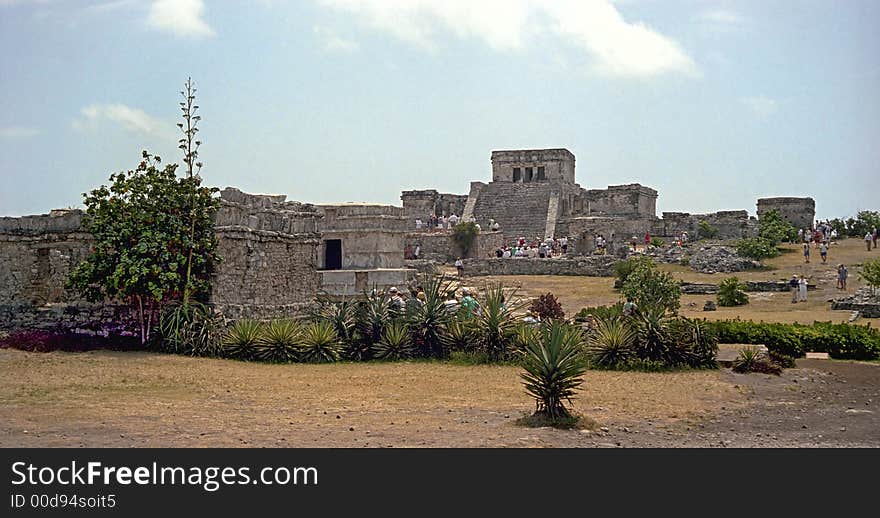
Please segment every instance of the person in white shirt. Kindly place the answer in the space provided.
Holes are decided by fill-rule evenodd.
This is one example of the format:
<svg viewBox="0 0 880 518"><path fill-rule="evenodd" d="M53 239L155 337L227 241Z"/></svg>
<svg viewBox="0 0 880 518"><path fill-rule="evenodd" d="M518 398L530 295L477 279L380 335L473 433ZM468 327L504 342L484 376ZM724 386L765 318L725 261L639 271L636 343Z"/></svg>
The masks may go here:
<svg viewBox="0 0 880 518"><path fill-rule="evenodd" d="M799 281L799 285L798 298L799 302L807 302L807 290L808 282L805 276L801 275Z"/></svg>
<svg viewBox="0 0 880 518"><path fill-rule="evenodd" d="M453 228L459 221L459 217L454 214L456 213L452 213L448 218L449 228Z"/></svg>
<svg viewBox="0 0 880 518"><path fill-rule="evenodd" d="M511 251L509 248L505 248L503 253L502 258L510 258L511 256Z"/></svg>
<svg viewBox="0 0 880 518"><path fill-rule="evenodd" d="M419 218L420 219L416 219L415 222L416 229L422 229L423 225L423 223L421 219Z"/></svg>
<svg viewBox="0 0 880 518"><path fill-rule="evenodd" d="M873 237L871 232L869 232L865 235L864 239L866 244L867 250L867 251L871 251L872 247L872 243Z"/></svg>

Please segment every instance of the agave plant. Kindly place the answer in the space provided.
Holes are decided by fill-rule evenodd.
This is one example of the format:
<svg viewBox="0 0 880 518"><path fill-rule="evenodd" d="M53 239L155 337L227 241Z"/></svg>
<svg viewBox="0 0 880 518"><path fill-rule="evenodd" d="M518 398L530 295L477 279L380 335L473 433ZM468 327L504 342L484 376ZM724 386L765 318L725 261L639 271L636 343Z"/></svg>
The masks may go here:
<svg viewBox="0 0 880 518"><path fill-rule="evenodd" d="M484 299L481 305L482 310L476 318L481 344L485 352L494 360L500 359L505 356L512 341L517 323L513 313L517 309L523 305L522 301L515 300L517 289L505 289L502 283L486 286Z"/></svg>
<svg viewBox="0 0 880 518"><path fill-rule="evenodd" d="M511 341L512 351L518 355L524 354L525 351L530 344L540 339L541 328L524 323L520 323L515 326Z"/></svg>
<svg viewBox="0 0 880 518"><path fill-rule="evenodd" d="M688 359L690 366L698 368L717 368L718 337L703 320L691 319L678 316L673 327L673 337L682 344L686 344L689 349Z"/></svg>
<svg viewBox="0 0 880 518"><path fill-rule="evenodd" d="M556 321L543 327L539 339L529 344L526 348L522 366L527 371L521 375L527 393L536 400L536 414L547 418L552 421L572 417L564 401L570 401L583 381L582 376L586 369L582 354L583 336L580 330L562 322Z"/></svg>
<svg viewBox="0 0 880 518"><path fill-rule="evenodd" d="M677 340L670 328L671 320L667 315L666 310L662 305L643 307L636 318L637 341L636 354L640 359L655 362L660 362L668 366L675 366L683 364L690 364L689 349L687 344Z"/></svg>
<svg viewBox="0 0 880 518"><path fill-rule="evenodd" d="M625 365L636 357L635 352L636 334L629 322L615 318L609 318L605 319L599 318L596 322L595 328L591 330L588 339L587 353L590 360L594 365L605 368L613 368Z"/></svg>
<svg viewBox="0 0 880 518"><path fill-rule="evenodd" d="M161 342L164 349L170 352L195 356L216 356L222 353L221 335L222 319L212 311L210 307L194 301L173 304L167 307L159 317L159 333Z"/></svg>
<svg viewBox="0 0 880 518"><path fill-rule="evenodd" d="M393 361L407 359L411 358L415 351L412 341L409 329L405 323L401 322L395 322L385 328L382 339L375 347L376 357L385 360Z"/></svg>
<svg viewBox="0 0 880 518"><path fill-rule="evenodd" d="M357 360L369 360L371 347L381 341L384 330L394 319L397 313L393 310L390 298L387 294L379 293L365 294L365 299L360 301L356 314L357 330L361 336L362 349Z"/></svg>
<svg viewBox="0 0 880 518"><path fill-rule="evenodd" d="M336 331L331 323L326 321L317 321L311 323L303 329L300 345L300 361L318 363L338 361L340 357L341 344Z"/></svg>
<svg viewBox="0 0 880 518"><path fill-rule="evenodd" d="M456 351L471 352L476 348L478 341L478 331L472 320L460 318L451 318L446 327L443 337L444 348L448 351Z"/></svg>
<svg viewBox="0 0 880 518"><path fill-rule="evenodd" d="M413 340L423 356L440 358L446 356L448 352L444 346L444 336L447 326L452 317L446 309L445 302L456 288L453 282L444 276L437 277L430 275L424 275L421 283L425 297L421 304L414 306L408 318Z"/></svg>
<svg viewBox="0 0 880 518"><path fill-rule="evenodd" d="M240 319L233 324L227 332L222 342L225 355L229 357L244 360L248 360L253 359L257 347L262 337L263 329L263 324L258 321L251 319Z"/></svg>
<svg viewBox="0 0 880 518"><path fill-rule="evenodd" d="M301 325L297 322L287 319L273 320L265 326L260 341L255 345L254 358L263 361L279 363L293 362L298 360L303 333Z"/></svg>
<svg viewBox="0 0 880 518"><path fill-rule="evenodd" d="M756 347L744 347L732 364L732 369L734 372L743 373L755 372L780 375L783 369L780 365L770 360L768 356Z"/></svg>

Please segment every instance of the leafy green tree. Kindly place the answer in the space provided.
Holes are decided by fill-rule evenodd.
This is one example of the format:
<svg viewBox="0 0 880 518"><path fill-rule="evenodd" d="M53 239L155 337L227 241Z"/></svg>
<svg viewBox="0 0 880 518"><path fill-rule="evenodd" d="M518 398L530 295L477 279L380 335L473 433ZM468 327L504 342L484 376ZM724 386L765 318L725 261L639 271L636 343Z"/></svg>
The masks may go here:
<svg viewBox="0 0 880 518"><path fill-rule="evenodd" d="M779 250L775 243L769 239L762 237L744 238L736 243L736 248L737 254L741 256L760 261L766 258L771 258L779 255Z"/></svg>
<svg viewBox="0 0 880 518"><path fill-rule="evenodd" d="M863 265L861 270L859 273L860 277L871 287L873 292L876 293L880 287L880 259L873 259L875 260L866 261Z"/></svg>
<svg viewBox="0 0 880 518"><path fill-rule="evenodd" d="M463 257L468 255L479 232L475 223L471 222L462 222L455 225L453 228L452 238L457 250Z"/></svg>
<svg viewBox="0 0 880 518"><path fill-rule="evenodd" d="M785 242L794 242L797 238L797 229L792 225L783 219L779 211L774 208L761 215L759 222L759 229L758 236L769 241L774 245Z"/></svg>
<svg viewBox="0 0 880 518"><path fill-rule="evenodd" d="M640 311L649 308L661 308L674 313L678 311L680 304L681 291L680 284L670 273L659 271L652 262L643 262L638 265L627 277L620 291L627 297L633 299Z"/></svg>
<svg viewBox="0 0 880 518"><path fill-rule="evenodd" d="M217 240L213 230L213 219L220 202L213 195L218 189L202 187L199 176L177 178L177 164L169 164L160 169L160 158L144 151L137 169L110 175L109 186L102 186L84 195L85 210L84 227L94 238L90 255L71 272L68 287L94 302L109 300L132 305L136 311L142 344L149 338L153 321L162 306L189 293L201 295L208 293L211 265L219 259L216 255Z"/></svg>

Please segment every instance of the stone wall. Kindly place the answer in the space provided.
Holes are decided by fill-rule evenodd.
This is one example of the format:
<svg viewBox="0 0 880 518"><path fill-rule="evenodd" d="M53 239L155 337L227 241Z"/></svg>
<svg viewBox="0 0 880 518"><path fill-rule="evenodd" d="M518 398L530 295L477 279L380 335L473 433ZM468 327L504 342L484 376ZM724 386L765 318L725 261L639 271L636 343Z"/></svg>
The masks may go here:
<svg viewBox="0 0 880 518"><path fill-rule="evenodd" d="M400 194L408 229L415 229L415 219L420 219L426 224L430 215L435 215L439 217L454 214L462 216L468 196L448 193L440 193L435 190L416 190L404 191Z"/></svg>
<svg viewBox="0 0 880 518"><path fill-rule="evenodd" d="M595 240L596 236L601 234L607 240L607 250L612 251L630 243L635 235L638 244L642 244L645 232L652 232L658 219L649 217L635 217L587 216L570 218L564 222L565 233L569 238L569 250L575 254L590 254L596 249Z"/></svg>
<svg viewBox="0 0 880 518"><path fill-rule="evenodd" d="M319 205L318 209L323 216L318 225L324 245L320 251L318 264L322 269L326 266L325 262L326 244L327 240L338 239L342 241L342 269L402 268L404 258L404 239L408 226L403 208L389 205L367 204L338 204L334 205Z"/></svg>
<svg viewBox="0 0 880 518"><path fill-rule="evenodd" d="M357 297L374 288L387 291L391 287L396 287L403 292L410 281L417 275L417 270L406 268L398 269L344 270L327 270L319 272L321 279L321 293L332 298L345 297Z"/></svg>
<svg viewBox="0 0 880 518"><path fill-rule="evenodd" d="M509 275L553 275L576 276L607 277L613 276L613 267L617 259L610 256L584 256L580 257L542 259L538 258L515 258L465 259L464 264L464 276Z"/></svg>
<svg viewBox="0 0 880 518"><path fill-rule="evenodd" d="M587 215L631 216L640 217L656 217L656 201L658 194L656 190L637 184L610 186L606 189L591 189L585 191L586 206L585 211Z"/></svg>
<svg viewBox="0 0 880 518"><path fill-rule="evenodd" d="M709 238L700 233L700 222L704 221L717 230L716 239L740 239L757 235L757 220L749 215L744 209L737 211L723 211L707 214L694 214L678 212L664 212L654 228L652 235L674 238L680 237L682 232L686 231L691 239Z"/></svg>
<svg viewBox="0 0 880 518"><path fill-rule="evenodd" d="M424 259L442 263L453 261L458 253L454 246L451 230L436 230L436 231L410 232L406 234L405 243L406 250L413 251L416 245L420 245L420 259ZM482 231L476 237L467 258L488 258L499 248L503 246L503 234L499 232L492 232Z"/></svg>
<svg viewBox="0 0 880 518"><path fill-rule="evenodd" d="M812 198L806 197L775 197L773 198L763 198L757 200L757 211L758 219L766 212L773 209L778 210L783 218L797 228L812 228L815 222L815 202Z"/></svg>

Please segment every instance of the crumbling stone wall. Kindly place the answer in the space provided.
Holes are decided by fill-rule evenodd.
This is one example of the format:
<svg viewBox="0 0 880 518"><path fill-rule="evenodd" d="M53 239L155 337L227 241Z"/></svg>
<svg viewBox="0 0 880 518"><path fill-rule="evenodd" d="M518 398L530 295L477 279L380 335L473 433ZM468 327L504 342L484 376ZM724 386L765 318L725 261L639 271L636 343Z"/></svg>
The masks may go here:
<svg viewBox="0 0 880 518"><path fill-rule="evenodd" d="M762 198L757 200L757 213L759 221L764 213L774 209L779 211L783 219L795 226L795 228L812 228L815 222L815 202L813 198L805 197L775 197L771 198Z"/></svg>
<svg viewBox="0 0 880 518"><path fill-rule="evenodd" d="M464 276L515 275L551 275L574 276L609 277L614 275L613 268L618 259L611 256L582 256L576 257L544 259L538 258L503 258L481 259L465 259L464 264Z"/></svg>
<svg viewBox="0 0 880 518"><path fill-rule="evenodd" d="M493 182L531 183L536 182L558 182L575 183L575 156L566 149L534 149L532 150L506 150L492 151L491 156ZM543 168L544 179L538 178L539 168Z"/></svg>
<svg viewBox="0 0 880 518"><path fill-rule="evenodd" d="M82 210L54 210L47 214L16 218L8 217L0 218L0 329L64 327L92 334L126 330L132 322L127 308L110 305L88 303L66 290L65 285L71 270L88 255L93 240L90 234L82 231Z"/></svg>
<svg viewBox="0 0 880 518"><path fill-rule="evenodd" d="M686 231L691 239L706 238L699 231L701 221L704 221L717 230L716 239L741 239L757 235L757 221L754 217L750 217L744 209L737 211L723 211L707 214L694 214L678 212L664 212L662 218L654 229L653 235L676 238Z"/></svg>
<svg viewBox="0 0 880 518"><path fill-rule="evenodd" d="M658 194L656 190L637 184L610 186L606 189L593 189L585 191L586 207L586 212L590 215L630 216L647 217L656 217L656 201Z"/></svg>
<svg viewBox="0 0 880 518"><path fill-rule="evenodd" d="M452 232L448 230L439 231L415 232L406 233L406 250L414 251L416 245L420 245L420 253L419 258L443 263L453 261L457 254L452 237ZM467 258L486 258L493 254L495 250L503 246L503 233L482 231L476 236Z"/></svg>
<svg viewBox="0 0 880 518"><path fill-rule="evenodd" d="M216 266L212 281L211 304L229 317L271 318L292 315L308 305L318 292L320 283L317 268L320 237L318 226L322 216L314 205L286 201L283 195L252 195L230 188L221 191L221 206L215 220L215 228L218 238L218 253L224 260Z"/></svg>
<svg viewBox="0 0 880 518"><path fill-rule="evenodd" d="M403 208L389 205L367 204L338 204L336 205L319 205L318 210L323 216L319 223L319 230L326 246L326 240L337 239L342 240L342 269L402 268L404 259L404 238L408 227ZM321 248L319 267L324 267L325 249Z"/></svg>
<svg viewBox="0 0 880 518"><path fill-rule="evenodd" d="M454 213L461 217L463 213L469 195L462 195L446 193L441 193L432 189L427 190L414 190L404 191L400 194L408 229L415 229L415 219L420 219L427 225L427 219L430 215L443 216L448 216Z"/></svg>

